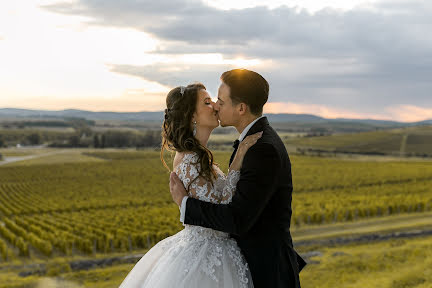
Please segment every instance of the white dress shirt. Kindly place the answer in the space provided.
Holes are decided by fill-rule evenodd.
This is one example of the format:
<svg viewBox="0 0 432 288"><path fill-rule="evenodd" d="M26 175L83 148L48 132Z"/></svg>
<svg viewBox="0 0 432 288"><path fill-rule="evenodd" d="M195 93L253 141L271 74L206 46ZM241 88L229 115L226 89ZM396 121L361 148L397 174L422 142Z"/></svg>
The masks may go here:
<svg viewBox="0 0 432 288"><path fill-rule="evenodd" d="M243 140L250 129L257 121L263 117L265 116L263 115L257 118L246 126L239 136L238 140L241 142ZM180 220L183 224L184 222L186 206L187 199L189 198L188 196L184 196L181 203L180 210Z"/></svg>
<svg viewBox="0 0 432 288"><path fill-rule="evenodd" d="M243 140L250 129L257 121L263 117L265 116L263 115L257 118L253 121L247 125L240 135L238 139L241 142Z"/></svg>

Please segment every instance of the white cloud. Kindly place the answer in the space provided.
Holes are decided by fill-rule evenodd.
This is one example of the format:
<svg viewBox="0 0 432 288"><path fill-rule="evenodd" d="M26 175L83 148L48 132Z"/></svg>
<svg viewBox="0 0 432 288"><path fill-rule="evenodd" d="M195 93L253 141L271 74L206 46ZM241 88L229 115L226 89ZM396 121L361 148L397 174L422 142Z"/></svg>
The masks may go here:
<svg viewBox="0 0 432 288"><path fill-rule="evenodd" d="M103 8L96 0L81 0L79 5L57 4L46 8L60 13L92 17L91 25L104 25L108 27L133 27L157 37L162 44L154 51L154 56L174 59L179 54L194 56L200 54L202 59L212 55L221 55L225 59L231 59L241 55L245 59L256 59L258 72L267 75L276 101L300 101L304 103L341 105L346 108L353 107L360 110L368 109L372 102L375 109L382 109L388 101L395 105L404 103L408 94L413 105L426 105L430 103L428 91L432 90L432 84L426 75L432 74L432 38L421 36L428 34L432 27L432 5L422 1L400 2L381 2L368 5L376 9L358 9L337 11L326 9L310 14L285 6L272 9L263 6L244 9L222 10L207 6L199 1L176 0L175 5L164 1L120 1L106 0ZM129 65L128 70L145 70L146 74L140 73L143 78L166 84L166 77L162 75L157 63L168 63L159 60L145 67L137 64ZM170 71L171 79L183 79L187 74L193 79L207 74L193 68L196 62L191 62L187 65L180 61L172 65L186 71ZM126 63L111 63L120 68ZM350 92L342 96L340 91ZM173 81L168 85L175 85Z"/></svg>

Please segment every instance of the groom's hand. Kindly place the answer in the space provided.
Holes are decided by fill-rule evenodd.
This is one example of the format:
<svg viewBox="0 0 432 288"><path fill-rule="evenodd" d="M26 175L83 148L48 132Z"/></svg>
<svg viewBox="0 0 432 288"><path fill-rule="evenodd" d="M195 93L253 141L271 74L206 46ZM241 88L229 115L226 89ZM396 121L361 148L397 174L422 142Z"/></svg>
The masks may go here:
<svg viewBox="0 0 432 288"><path fill-rule="evenodd" d="M184 196L187 196L187 193L184 187L182 182L179 178L175 172L171 172L170 177L170 191L173 199L175 203L179 206L180 206Z"/></svg>

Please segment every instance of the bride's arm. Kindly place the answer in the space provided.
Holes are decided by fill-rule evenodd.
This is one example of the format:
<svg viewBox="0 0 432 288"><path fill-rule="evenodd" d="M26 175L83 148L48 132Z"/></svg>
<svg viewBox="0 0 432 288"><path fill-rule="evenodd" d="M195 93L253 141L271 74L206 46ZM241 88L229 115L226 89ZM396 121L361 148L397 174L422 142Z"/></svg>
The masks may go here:
<svg viewBox="0 0 432 288"><path fill-rule="evenodd" d="M240 171L236 170L230 170L226 176L224 184L222 188L222 192L219 201L219 203L224 204L231 202L233 196L236 189L236 185L238 181L240 178Z"/></svg>
<svg viewBox="0 0 432 288"><path fill-rule="evenodd" d="M219 202L222 204L225 204L230 202L234 193L236 189L236 185L240 177L240 171L244 157L249 148L254 145L257 141L262 135L262 132L259 132L252 135L248 136L240 143L234 158L226 176L224 185L223 185L221 198Z"/></svg>
<svg viewBox="0 0 432 288"><path fill-rule="evenodd" d="M196 198L197 199L210 201L211 200L218 200L212 191L211 187L211 183L199 175L200 165L195 163L197 159L196 156L197 155L186 153L184 157L188 157L182 159L180 163L174 170L177 175L181 181L183 185L186 190L188 197Z"/></svg>
<svg viewBox="0 0 432 288"><path fill-rule="evenodd" d="M229 172L233 170L235 170L239 171L242 165L243 160L246 153L250 147L256 143L258 139L262 136L262 131L248 136L242 141L240 143L234 158L229 168Z"/></svg>
<svg viewBox="0 0 432 288"><path fill-rule="evenodd" d="M207 199L212 199L220 203L229 203L236 189L236 183L238 179L234 179L239 176L244 156L250 147L262 136L262 132L259 132L252 135L248 136L240 143L235 156L231 164L227 177L227 182L232 184L223 186L227 186L222 193L225 195L221 198L211 193L210 183L206 182L202 177L194 178L197 176L197 167L191 166L191 163L186 162L179 165L170 176L170 190L174 201L179 205L180 211L180 218L181 222L184 222L184 218L187 200L189 196L202 200L203 196ZM190 190L186 192L185 187L193 180ZM176 171L178 167L180 170ZM172 176L177 175L178 177Z"/></svg>

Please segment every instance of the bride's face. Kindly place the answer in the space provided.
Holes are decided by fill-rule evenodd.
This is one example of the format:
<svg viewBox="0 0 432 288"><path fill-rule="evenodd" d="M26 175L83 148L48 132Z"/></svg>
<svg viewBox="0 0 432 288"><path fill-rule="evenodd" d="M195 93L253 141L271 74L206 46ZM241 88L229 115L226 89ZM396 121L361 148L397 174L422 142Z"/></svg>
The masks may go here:
<svg viewBox="0 0 432 288"><path fill-rule="evenodd" d="M197 120L197 126L203 127L207 127L213 129L219 126L219 120L218 122L217 112L214 108L214 103L211 98L207 91L201 88L198 93L196 108L193 120Z"/></svg>

